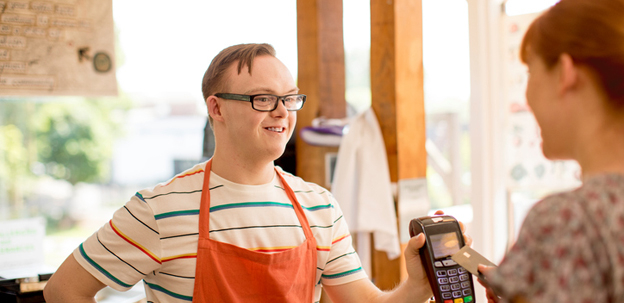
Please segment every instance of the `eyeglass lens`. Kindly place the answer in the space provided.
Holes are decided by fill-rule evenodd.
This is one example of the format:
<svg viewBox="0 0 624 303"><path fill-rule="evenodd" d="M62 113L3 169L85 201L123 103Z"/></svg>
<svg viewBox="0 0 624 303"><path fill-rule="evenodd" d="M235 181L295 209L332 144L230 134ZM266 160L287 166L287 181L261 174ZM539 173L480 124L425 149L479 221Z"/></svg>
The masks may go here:
<svg viewBox="0 0 624 303"><path fill-rule="evenodd" d="M273 110L277 107L277 103L281 97L284 101L284 106L289 110L297 110L301 108L303 104L303 95L291 95L280 97L273 95L258 95L253 97L253 107L258 110Z"/></svg>

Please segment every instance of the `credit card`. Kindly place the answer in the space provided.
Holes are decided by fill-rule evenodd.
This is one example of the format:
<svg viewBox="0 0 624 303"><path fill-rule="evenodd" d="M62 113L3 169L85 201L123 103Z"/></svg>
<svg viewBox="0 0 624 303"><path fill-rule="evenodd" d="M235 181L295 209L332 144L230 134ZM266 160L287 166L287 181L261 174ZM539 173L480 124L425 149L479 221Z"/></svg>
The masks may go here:
<svg viewBox="0 0 624 303"><path fill-rule="evenodd" d="M493 263L473 249L466 245L450 257L453 258L452 259L471 273L479 278L481 276L478 270L478 265L482 264L488 266L497 266Z"/></svg>

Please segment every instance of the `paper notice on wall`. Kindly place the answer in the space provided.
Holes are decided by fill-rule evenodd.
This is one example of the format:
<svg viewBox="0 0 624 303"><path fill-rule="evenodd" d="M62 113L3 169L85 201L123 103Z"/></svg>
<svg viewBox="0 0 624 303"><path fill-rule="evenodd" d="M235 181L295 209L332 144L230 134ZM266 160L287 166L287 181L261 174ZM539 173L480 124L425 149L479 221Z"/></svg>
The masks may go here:
<svg viewBox="0 0 624 303"><path fill-rule="evenodd" d="M0 1L0 96L58 96L63 95L86 96L117 95L117 84L115 75L114 30L112 12L112 0L57 0L35 1Z"/></svg>
<svg viewBox="0 0 624 303"><path fill-rule="evenodd" d="M426 178L419 178L415 179L409 179L399 180L398 185L398 206L399 228L400 242L404 243L408 242L410 238L409 231L409 224L412 219L427 215L427 214L430 209L430 203L428 195L427 184Z"/></svg>
<svg viewBox="0 0 624 303"><path fill-rule="evenodd" d="M7 277L7 272L18 270L41 267L44 263L44 258L43 245L45 234L45 220L42 218L32 218L30 219L25 219L5 221L0 221L0 276Z"/></svg>

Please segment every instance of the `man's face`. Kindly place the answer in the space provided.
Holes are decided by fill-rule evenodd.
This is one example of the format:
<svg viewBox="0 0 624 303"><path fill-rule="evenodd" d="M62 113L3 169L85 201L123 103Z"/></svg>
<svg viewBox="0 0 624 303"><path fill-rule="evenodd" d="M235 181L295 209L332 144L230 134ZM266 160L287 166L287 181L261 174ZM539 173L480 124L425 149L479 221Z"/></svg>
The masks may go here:
<svg viewBox="0 0 624 303"><path fill-rule="evenodd" d="M235 152L247 158L254 158L261 161L273 161L282 155L286 145L294 130L296 123L296 112L287 110L280 100L278 106L273 112L261 112L253 109L250 102L231 100L219 99L224 120L225 131L227 138ZM252 64L252 74L248 73L247 67L243 68L240 74L237 73L237 62L231 65L226 76L227 89L224 93L251 95L264 93L278 95L297 94L298 90L292 76L284 64L275 57L265 55L256 57Z"/></svg>

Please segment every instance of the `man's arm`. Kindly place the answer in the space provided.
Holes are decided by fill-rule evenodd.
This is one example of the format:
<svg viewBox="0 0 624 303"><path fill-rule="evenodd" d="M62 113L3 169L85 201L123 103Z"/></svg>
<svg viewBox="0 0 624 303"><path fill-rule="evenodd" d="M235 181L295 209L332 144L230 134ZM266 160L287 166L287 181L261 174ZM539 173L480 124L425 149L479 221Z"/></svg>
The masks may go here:
<svg viewBox="0 0 624 303"><path fill-rule="evenodd" d="M425 244L425 238L422 233L411 238L404 252L408 277L405 281L392 291L386 292L379 290L369 279L363 279L341 285L332 286L326 285L323 286L326 292L334 302L338 303L349 302L390 302L394 303L401 302L425 302L433 296L428 279L421 262L419 252L420 248ZM461 222L459 222L466 245L472 246L472 238L465 234L465 225ZM439 209L435 214L441 215L445 214Z"/></svg>
<svg viewBox="0 0 624 303"><path fill-rule="evenodd" d="M61 302L96 302L94 298L97 292L107 286L99 281L81 266L76 260L73 255L70 255L53 275L47 283L44 290L44 295L46 302L50 303Z"/></svg>
<svg viewBox="0 0 624 303"><path fill-rule="evenodd" d="M370 280L366 279L357 280L347 284L331 286L329 285L324 285L325 290L333 302L339 303L348 302L390 302L394 303L403 302L424 302L432 297L432 292L425 272L420 261L419 250L425 243L424 235L421 235L411 238L405 251L406 265L408 272L408 279L402 283L392 291L386 292L379 290Z"/></svg>

